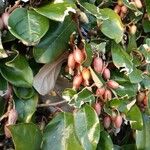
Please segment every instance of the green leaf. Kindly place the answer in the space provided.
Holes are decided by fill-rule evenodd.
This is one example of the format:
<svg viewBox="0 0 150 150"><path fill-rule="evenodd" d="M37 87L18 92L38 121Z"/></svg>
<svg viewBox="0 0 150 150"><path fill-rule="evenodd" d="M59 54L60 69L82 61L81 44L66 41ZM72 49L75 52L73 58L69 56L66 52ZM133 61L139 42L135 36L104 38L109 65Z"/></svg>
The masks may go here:
<svg viewBox="0 0 150 150"><path fill-rule="evenodd" d="M0 95L0 117L4 114L5 108L7 101L5 101Z"/></svg>
<svg viewBox="0 0 150 150"><path fill-rule="evenodd" d="M99 44L93 42L91 43L90 43L93 50L99 52L105 53L106 51L106 42L102 42Z"/></svg>
<svg viewBox="0 0 150 150"><path fill-rule="evenodd" d="M117 44L114 42L113 41L111 49L112 53L112 57L114 65L118 68L124 67L124 69L129 75L133 70L133 65L131 56L129 56L127 52L118 44Z"/></svg>
<svg viewBox="0 0 150 150"><path fill-rule="evenodd" d="M76 27L74 21L67 17L63 23L55 22L51 22L51 27L47 33L42 39L38 45L33 49L33 53L35 60L39 63L46 63L55 61L68 47L68 43L70 36L76 29Z"/></svg>
<svg viewBox="0 0 150 150"><path fill-rule="evenodd" d="M138 150L149 150L150 146L150 141L149 143L150 139L150 120L149 116L148 116L144 114L143 115L143 120L144 124L143 127L141 131L136 130L136 145Z"/></svg>
<svg viewBox="0 0 150 150"><path fill-rule="evenodd" d="M17 38L21 40L24 44L29 46L34 45L36 45L45 34L47 31L49 27L49 23L48 19L37 13L33 10L28 10L25 8L18 8L14 11L12 12L9 18L8 23L9 27L9 31Z"/></svg>
<svg viewBox="0 0 150 150"><path fill-rule="evenodd" d="M100 127L99 120L96 113L93 108L88 105L85 105L85 106L74 114L74 121L75 131L78 138L80 142L83 147L84 150L95 150L97 146L99 140L100 134Z"/></svg>
<svg viewBox="0 0 150 150"><path fill-rule="evenodd" d="M65 113L59 113L46 127L44 131L43 139L42 150L46 150L50 149L55 150L83 150L83 149L78 140L76 137L74 130L74 120L72 114L63 112Z"/></svg>
<svg viewBox="0 0 150 150"><path fill-rule="evenodd" d="M114 148L114 147L113 143L109 134L104 130L104 132L103 130L100 134L100 138L98 146L97 144L97 149L95 150L113 150Z"/></svg>
<svg viewBox="0 0 150 150"><path fill-rule="evenodd" d="M13 41L17 38L11 34L9 30L4 34L3 32L2 38L2 42L5 43Z"/></svg>
<svg viewBox="0 0 150 150"><path fill-rule="evenodd" d="M87 103L91 103L95 101L95 98L92 92L85 88L86 89L84 89L78 93L74 95L73 100L69 103L72 104L76 107L79 108L84 104Z"/></svg>
<svg viewBox="0 0 150 150"><path fill-rule="evenodd" d="M28 123L30 124L22 124L12 125L8 126L9 129L11 133L13 141L15 146L15 150L28 150L26 149L33 150L40 150L40 147L42 139L42 135L40 129L34 124Z"/></svg>
<svg viewBox="0 0 150 150"><path fill-rule="evenodd" d="M150 89L150 77L146 75L144 75L144 79L142 80L141 84L144 88L145 89Z"/></svg>
<svg viewBox="0 0 150 150"><path fill-rule="evenodd" d="M137 7L133 4L128 1L130 0L123 0L123 2L129 9L133 10L137 10Z"/></svg>
<svg viewBox="0 0 150 150"><path fill-rule="evenodd" d="M111 39L114 39L116 43L122 42L121 41L123 37L124 32L124 28L120 18L114 11L108 8L103 8L105 9L101 9L100 12L101 14L107 18L109 18L104 20L103 21L101 26L100 26L102 33Z"/></svg>
<svg viewBox="0 0 150 150"><path fill-rule="evenodd" d="M146 33L150 32L150 21L148 20L143 20L142 24L143 26L144 32Z"/></svg>
<svg viewBox="0 0 150 150"><path fill-rule="evenodd" d="M127 52L129 53L133 51L131 50L136 50L137 49L136 38L135 33L134 35L130 34L129 35L129 42L127 46Z"/></svg>
<svg viewBox="0 0 150 150"><path fill-rule="evenodd" d="M64 112L57 115L46 127L44 131L42 150L46 150L50 149L55 150L95 150L99 139L100 134L100 129L99 120L96 113L95 112L91 107L86 105L85 107L75 113L74 116L70 113L68 113Z"/></svg>
<svg viewBox="0 0 150 150"><path fill-rule="evenodd" d="M6 64L1 66L1 70L0 71L3 77L12 84L18 87L18 86L21 87L30 87L32 86L33 78L33 74L31 69L29 65L28 64L28 63L24 57L20 55L17 55L14 59L10 61L5 63Z"/></svg>
<svg viewBox="0 0 150 150"><path fill-rule="evenodd" d="M63 91L62 96L66 101L71 101L71 100L76 93L77 95L77 93L74 89L70 88L67 88Z"/></svg>
<svg viewBox="0 0 150 150"><path fill-rule="evenodd" d="M137 105L134 105L126 115L126 119L130 121L130 124L132 129L141 130L143 126L143 121L141 112Z"/></svg>
<svg viewBox="0 0 150 150"><path fill-rule="evenodd" d="M4 79L0 73L0 90L2 91L6 91L8 86L8 84L7 80Z"/></svg>
<svg viewBox="0 0 150 150"><path fill-rule="evenodd" d="M150 15L150 0L144 0L145 2L145 4L148 15Z"/></svg>
<svg viewBox="0 0 150 150"><path fill-rule="evenodd" d="M121 46L113 42L112 45L111 49L112 53L112 57L114 65L118 68L122 68L123 67L122 71L125 71L126 73L129 77L131 83L140 83L138 82L142 81L143 77L142 79L142 72L139 70L133 65L132 58Z"/></svg>
<svg viewBox="0 0 150 150"><path fill-rule="evenodd" d="M23 99L28 99L32 97L33 97L34 93L35 92L33 88L27 88L17 87L13 87L13 89L17 97Z"/></svg>
<svg viewBox="0 0 150 150"><path fill-rule="evenodd" d="M136 96L138 89L138 85L136 84L132 84L129 82L125 82L127 83L121 83L119 88L118 88L115 90L118 95L121 96L125 96L132 97Z"/></svg>
<svg viewBox="0 0 150 150"><path fill-rule="evenodd" d="M33 115L36 110L37 105L38 101L38 96L36 93L34 96L30 98L25 100L17 98L15 98L15 106L19 116L19 121L28 123L30 122Z"/></svg>
<svg viewBox="0 0 150 150"><path fill-rule="evenodd" d="M137 150L137 148L135 144L126 144L125 146L124 144L121 148L121 150Z"/></svg>
<svg viewBox="0 0 150 150"><path fill-rule="evenodd" d="M73 12L73 13L77 12L75 10L76 7L75 4L66 2L58 3L54 1L53 3L49 3L45 5L39 6L41 7L34 8L35 11L44 16L50 19L55 21L59 21L63 22L66 16L69 15L69 12Z"/></svg>
<svg viewBox="0 0 150 150"><path fill-rule="evenodd" d="M83 63L82 65L86 67L89 67L91 64L93 60L93 54L92 49L90 44L86 43L85 46L86 56L87 54L86 59Z"/></svg>
<svg viewBox="0 0 150 150"><path fill-rule="evenodd" d="M91 4L86 2L82 3L84 2L78 4L85 9L85 11L91 14L97 18L98 19L107 19L105 17L107 16L102 16L102 14L100 12L99 8L97 7L93 4Z"/></svg>

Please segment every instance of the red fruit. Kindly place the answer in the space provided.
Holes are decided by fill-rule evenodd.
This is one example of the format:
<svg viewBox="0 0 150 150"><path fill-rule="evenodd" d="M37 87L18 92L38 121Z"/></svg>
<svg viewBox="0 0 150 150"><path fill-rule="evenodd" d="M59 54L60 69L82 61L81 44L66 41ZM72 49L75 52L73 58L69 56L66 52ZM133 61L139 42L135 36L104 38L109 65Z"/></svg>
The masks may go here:
<svg viewBox="0 0 150 150"><path fill-rule="evenodd" d="M135 4L137 8L142 8L142 4L140 0L134 0Z"/></svg>
<svg viewBox="0 0 150 150"><path fill-rule="evenodd" d="M138 28L134 25L132 25L129 29L130 33L133 35L136 33L137 29Z"/></svg>
<svg viewBox="0 0 150 150"><path fill-rule="evenodd" d="M108 129L110 126L111 122L111 118L109 116L105 116L107 117L104 117L103 124L104 124L104 128Z"/></svg>
<svg viewBox="0 0 150 150"><path fill-rule="evenodd" d="M89 85L89 80L91 75L90 74L90 70L88 68L84 68L82 71L82 76L85 81L85 84L88 85Z"/></svg>
<svg viewBox="0 0 150 150"><path fill-rule="evenodd" d="M125 14L127 13L127 7L125 5L121 7L121 11Z"/></svg>
<svg viewBox="0 0 150 150"><path fill-rule="evenodd" d="M112 92L108 89L106 89L104 95L105 96L103 96L105 101L113 99L112 98Z"/></svg>
<svg viewBox="0 0 150 150"><path fill-rule="evenodd" d="M105 92L105 88L103 87L99 88L96 90L96 96L103 96Z"/></svg>
<svg viewBox="0 0 150 150"><path fill-rule="evenodd" d="M75 61L73 53L70 53L68 57L68 67L74 69L75 67Z"/></svg>
<svg viewBox="0 0 150 150"><path fill-rule="evenodd" d="M15 109L11 109L8 116L8 125L12 125L15 124L18 118L18 114L16 110Z"/></svg>
<svg viewBox="0 0 150 150"><path fill-rule="evenodd" d="M122 121L122 116L118 115L118 117L117 115L114 121L114 125L116 128L120 128L122 124L123 120Z"/></svg>
<svg viewBox="0 0 150 150"><path fill-rule="evenodd" d="M121 9L122 8L118 5L116 5L114 9L114 13L115 11L118 15L119 13Z"/></svg>
<svg viewBox="0 0 150 150"><path fill-rule="evenodd" d="M8 26L8 19L10 15L8 12L4 12L6 13L3 13L1 17L5 27L6 29Z"/></svg>
<svg viewBox="0 0 150 150"><path fill-rule="evenodd" d="M93 65L94 69L97 73L101 73L101 72L103 68L103 62L101 58L100 57L96 57L95 59L94 57Z"/></svg>
<svg viewBox="0 0 150 150"><path fill-rule="evenodd" d="M110 70L107 68L105 68L103 72L103 76L106 80L109 79L110 79Z"/></svg>
<svg viewBox="0 0 150 150"><path fill-rule="evenodd" d="M78 89L80 86L83 80L82 74L79 74L75 76L73 80L73 87L74 89Z"/></svg>
<svg viewBox="0 0 150 150"><path fill-rule="evenodd" d="M120 86L119 85L116 81L112 80L109 80L107 83L107 85L109 88L116 89Z"/></svg>
<svg viewBox="0 0 150 150"><path fill-rule="evenodd" d="M95 103L93 107L95 110L98 116L102 113L101 112L102 108L100 103Z"/></svg>
<svg viewBox="0 0 150 150"><path fill-rule="evenodd" d="M148 104L148 97L146 95L143 100L143 103L146 107Z"/></svg>
<svg viewBox="0 0 150 150"><path fill-rule="evenodd" d="M73 54L74 58L77 63L82 64L82 63L84 60L84 54L80 49L76 47L76 49L74 49Z"/></svg>
<svg viewBox="0 0 150 150"><path fill-rule="evenodd" d="M145 93L144 92L140 92L139 94L138 92L137 98L137 102L140 103L142 102L145 97Z"/></svg>

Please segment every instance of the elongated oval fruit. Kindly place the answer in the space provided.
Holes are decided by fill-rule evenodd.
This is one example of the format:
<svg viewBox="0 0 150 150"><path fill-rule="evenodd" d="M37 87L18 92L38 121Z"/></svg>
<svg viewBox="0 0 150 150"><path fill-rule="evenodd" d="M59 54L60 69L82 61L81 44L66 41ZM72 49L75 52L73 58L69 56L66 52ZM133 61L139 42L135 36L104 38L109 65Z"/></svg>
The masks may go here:
<svg viewBox="0 0 150 150"><path fill-rule="evenodd" d="M144 92L140 92L138 93L136 99L137 97L137 102L140 103L142 102L145 97L145 93Z"/></svg>
<svg viewBox="0 0 150 150"><path fill-rule="evenodd" d="M110 126L111 122L111 118L108 116L106 116L106 118L105 116L103 120L104 128L108 129Z"/></svg>
<svg viewBox="0 0 150 150"><path fill-rule="evenodd" d="M118 0L117 2L119 6L122 6L123 5L123 1L122 0Z"/></svg>
<svg viewBox="0 0 150 150"><path fill-rule="evenodd" d="M103 76L106 80L110 79L110 70L107 68L105 68L103 72Z"/></svg>
<svg viewBox="0 0 150 150"><path fill-rule="evenodd" d="M15 124L18 118L18 114L16 110L15 109L11 109L8 116L8 125L12 125Z"/></svg>
<svg viewBox="0 0 150 150"><path fill-rule="evenodd" d="M146 107L148 104L148 97L146 95L143 100L143 103Z"/></svg>
<svg viewBox="0 0 150 150"><path fill-rule="evenodd" d="M10 15L8 12L4 12L6 13L3 13L1 17L4 25L6 29L8 26L8 19Z"/></svg>
<svg viewBox="0 0 150 150"><path fill-rule="evenodd" d="M119 85L116 81L112 80L109 80L107 83L107 85L109 88L116 89L120 86Z"/></svg>
<svg viewBox="0 0 150 150"><path fill-rule="evenodd" d="M105 92L105 88L103 87L99 88L96 90L96 96L103 96Z"/></svg>
<svg viewBox="0 0 150 150"><path fill-rule="evenodd" d="M114 9L114 13L115 11L118 15L120 13L121 7L118 5L116 5Z"/></svg>
<svg viewBox="0 0 150 150"><path fill-rule="evenodd" d="M114 125L116 128L120 128L122 124L123 121L122 116L118 115L118 117L117 115L114 121Z"/></svg>
<svg viewBox="0 0 150 150"><path fill-rule="evenodd" d="M74 59L77 63L82 64L82 63L84 60L84 55L82 51L78 48L76 47L73 52Z"/></svg>
<svg viewBox="0 0 150 150"><path fill-rule="evenodd" d="M100 57L96 57L95 59L94 57L93 65L94 69L97 73L101 73L101 72L103 68L103 62L101 58Z"/></svg>
<svg viewBox="0 0 150 150"><path fill-rule="evenodd" d="M70 53L68 57L68 67L74 69L75 67L75 62L76 64L73 53Z"/></svg>
<svg viewBox="0 0 150 150"><path fill-rule="evenodd" d="M101 114L101 110L102 108L100 103L95 103L93 107L95 110L98 116Z"/></svg>
<svg viewBox="0 0 150 150"><path fill-rule="evenodd" d="M82 74L78 74L74 77L73 82L73 88L75 89L79 89L80 86L83 80Z"/></svg>
<svg viewBox="0 0 150 150"><path fill-rule="evenodd" d="M108 89L106 89L103 97L104 97L104 101L111 100L112 98L112 92Z"/></svg>
<svg viewBox="0 0 150 150"><path fill-rule="evenodd" d="M127 8L124 4L121 8L121 11L125 14L126 14L128 9Z"/></svg>
<svg viewBox="0 0 150 150"><path fill-rule="evenodd" d="M141 0L134 0L135 4L137 8L142 8L142 5Z"/></svg>
<svg viewBox="0 0 150 150"><path fill-rule="evenodd" d="M133 35L136 33L137 29L136 25L132 25L129 29L129 32Z"/></svg>
<svg viewBox="0 0 150 150"><path fill-rule="evenodd" d="M82 76L85 81L85 84L88 85L89 85L89 80L91 76L90 71L88 68L83 68L82 72Z"/></svg>

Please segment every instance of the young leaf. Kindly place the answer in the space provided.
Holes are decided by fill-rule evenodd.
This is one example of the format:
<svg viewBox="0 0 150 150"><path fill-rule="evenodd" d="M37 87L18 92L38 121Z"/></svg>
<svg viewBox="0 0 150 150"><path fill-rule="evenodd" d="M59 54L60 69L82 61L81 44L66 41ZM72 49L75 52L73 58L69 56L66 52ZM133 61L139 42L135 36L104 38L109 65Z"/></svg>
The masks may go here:
<svg viewBox="0 0 150 150"><path fill-rule="evenodd" d="M8 21L9 31L17 38L21 40L24 44L29 46L34 45L36 45L45 34L47 31L49 27L49 23L48 19L35 12L34 10L28 10L25 8L17 8L11 14Z"/></svg>
<svg viewBox="0 0 150 150"><path fill-rule="evenodd" d="M50 63L55 61L68 47L68 43L70 36L76 29L74 21L69 18L67 18L61 23L55 22L51 22L51 27L47 33L41 40L39 44L33 49L33 53L35 60L39 63Z"/></svg>
<svg viewBox="0 0 150 150"><path fill-rule="evenodd" d="M39 150L40 148L40 147L42 140L42 135L40 129L35 124L29 123L30 124L21 123L23 124L12 125L8 126L9 129L11 133L13 141L15 146L15 150L28 150L26 149L35 150Z"/></svg>

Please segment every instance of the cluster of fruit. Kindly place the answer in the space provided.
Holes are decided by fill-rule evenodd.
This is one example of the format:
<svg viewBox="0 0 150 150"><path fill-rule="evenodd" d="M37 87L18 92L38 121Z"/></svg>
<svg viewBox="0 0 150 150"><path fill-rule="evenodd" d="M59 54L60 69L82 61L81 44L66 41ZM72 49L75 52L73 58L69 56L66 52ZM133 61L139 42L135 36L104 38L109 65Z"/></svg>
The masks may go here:
<svg viewBox="0 0 150 150"><path fill-rule="evenodd" d="M119 84L115 81L111 79L110 80L111 76L110 70L108 67L108 63L106 62L101 58L99 53L98 53L94 56L93 54L93 61L91 66L90 67L98 74L102 76L105 81L105 84L101 87L97 87L93 80L92 79L91 71L89 67L85 67L82 65L83 63L86 59L86 51L84 48L81 50L76 46L74 46L73 51L69 54L68 59L68 68L69 74L71 74L73 78L73 89L75 90L79 90L83 87L85 87L92 86L94 83L94 90L92 91L94 94L96 98L96 103L92 105L98 115L98 116L102 114L102 110L106 102L112 99L113 97L113 90L118 88L119 86ZM119 115L114 116L116 117L111 118L107 115L108 116L104 117L104 127L108 129L110 126L112 121L113 123L115 128L120 128L120 127L122 123L122 117Z"/></svg>

